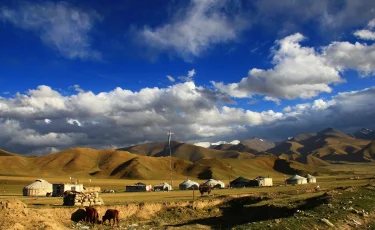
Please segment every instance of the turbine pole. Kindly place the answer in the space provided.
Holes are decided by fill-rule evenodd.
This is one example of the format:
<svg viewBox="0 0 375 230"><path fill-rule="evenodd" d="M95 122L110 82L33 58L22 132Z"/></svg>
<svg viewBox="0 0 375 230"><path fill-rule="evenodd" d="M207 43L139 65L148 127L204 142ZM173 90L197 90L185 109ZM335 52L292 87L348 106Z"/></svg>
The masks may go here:
<svg viewBox="0 0 375 230"><path fill-rule="evenodd" d="M169 148L170 160L170 184L173 190L173 186L172 173L172 160L171 147L170 143L171 141L171 137L173 133L170 131L168 131L168 144Z"/></svg>

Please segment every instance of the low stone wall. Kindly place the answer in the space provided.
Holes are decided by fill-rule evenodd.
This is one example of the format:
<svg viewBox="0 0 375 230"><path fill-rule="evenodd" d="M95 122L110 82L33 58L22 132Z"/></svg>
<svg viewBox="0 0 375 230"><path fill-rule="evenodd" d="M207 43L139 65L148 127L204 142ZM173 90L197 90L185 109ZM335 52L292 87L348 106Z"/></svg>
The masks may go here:
<svg viewBox="0 0 375 230"><path fill-rule="evenodd" d="M102 198L100 197L98 192L91 192L89 193L84 193L74 194L70 194L64 197L63 204L65 206L81 206L85 207L97 205L104 205L104 202Z"/></svg>
<svg viewBox="0 0 375 230"><path fill-rule="evenodd" d="M85 187L84 193L85 191L85 193L90 192L101 192L101 187Z"/></svg>

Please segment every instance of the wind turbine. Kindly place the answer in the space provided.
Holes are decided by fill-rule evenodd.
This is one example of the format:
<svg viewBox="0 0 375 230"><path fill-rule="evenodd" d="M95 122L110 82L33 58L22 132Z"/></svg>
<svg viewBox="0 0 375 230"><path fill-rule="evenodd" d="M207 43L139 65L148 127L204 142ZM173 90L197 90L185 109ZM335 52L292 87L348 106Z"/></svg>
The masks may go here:
<svg viewBox="0 0 375 230"><path fill-rule="evenodd" d="M169 148L170 160L170 179L171 187L173 188L172 172L172 163L171 148L171 144L170 146L171 138L172 134L175 134L170 131L168 131L168 144Z"/></svg>

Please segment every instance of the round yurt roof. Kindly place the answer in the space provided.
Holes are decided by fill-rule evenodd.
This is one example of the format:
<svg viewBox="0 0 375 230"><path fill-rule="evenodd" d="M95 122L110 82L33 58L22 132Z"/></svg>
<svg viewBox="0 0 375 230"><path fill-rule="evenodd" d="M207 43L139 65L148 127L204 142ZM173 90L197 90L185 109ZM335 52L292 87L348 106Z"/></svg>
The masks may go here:
<svg viewBox="0 0 375 230"><path fill-rule="evenodd" d="M213 179L210 179L205 182L203 183L206 185L210 185L211 184L215 185L219 184L224 185L224 183L222 181Z"/></svg>
<svg viewBox="0 0 375 230"><path fill-rule="evenodd" d="M239 177L234 180L230 182L232 183L246 183L250 182L250 179L248 179L243 177Z"/></svg>
<svg viewBox="0 0 375 230"><path fill-rule="evenodd" d="M168 183L164 182L159 184L158 184L153 187L158 186L170 186Z"/></svg>
<svg viewBox="0 0 375 230"><path fill-rule="evenodd" d="M185 185L190 186L195 184L196 185L200 185L198 183L189 179L185 180L185 181L181 183L181 185Z"/></svg>
<svg viewBox="0 0 375 230"><path fill-rule="evenodd" d="M27 189L38 189L49 188L53 185L51 184L45 180L41 179L36 179L38 180L34 180L36 181L27 186L24 187Z"/></svg>
<svg viewBox="0 0 375 230"><path fill-rule="evenodd" d="M307 179L305 178L300 176L296 174L297 175L295 175L288 179L289 180L294 180Z"/></svg>

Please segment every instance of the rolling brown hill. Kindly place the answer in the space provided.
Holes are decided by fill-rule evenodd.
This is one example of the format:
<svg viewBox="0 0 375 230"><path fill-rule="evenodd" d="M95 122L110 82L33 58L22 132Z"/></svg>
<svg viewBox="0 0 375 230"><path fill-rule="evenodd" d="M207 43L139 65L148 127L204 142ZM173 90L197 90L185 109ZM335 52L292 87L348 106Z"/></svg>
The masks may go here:
<svg viewBox="0 0 375 230"><path fill-rule="evenodd" d="M253 149L246 145L240 143L236 145L230 144L221 144L211 148L218 150L227 151L229 150L232 151L243 152L247 152L253 154L257 154L261 152L258 150Z"/></svg>
<svg viewBox="0 0 375 230"><path fill-rule="evenodd" d="M194 162L203 159L218 159L227 158L246 159L251 158L255 155L247 152L243 152L232 150L222 150L210 149L194 145L187 143L183 143L172 141L171 144L171 148L172 156ZM154 143L149 143L132 146L118 149L118 150L127 151L131 153L136 154L143 156L152 156L156 157L169 156L169 150L167 142L158 142Z"/></svg>
<svg viewBox="0 0 375 230"><path fill-rule="evenodd" d="M351 160L356 161L362 162L365 161L371 162L369 161L375 161L375 140L369 143L369 144L359 151L350 155Z"/></svg>
<svg viewBox="0 0 375 230"><path fill-rule="evenodd" d="M17 155L12 153L11 153L7 151L3 150L0 149L0 156L12 156Z"/></svg>
<svg viewBox="0 0 375 230"><path fill-rule="evenodd" d="M245 145L251 149L253 149L259 151L265 151L274 147L275 147L275 143L267 140L261 139L256 137L252 137L254 138L248 139L243 140L239 143Z"/></svg>
<svg viewBox="0 0 375 230"><path fill-rule="evenodd" d="M50 176L65 176L86 177L91 176L99 178L117 178L140 179L162 179L169 178L169 157L160 157L142 156L125 151L109 149L110 150L98 150L87 148L76 148L36 157L27 157L15 154L0 156L0 175L5 175ZM230 158L208 159L201 159L194 162L186 160L180 158L172 157L173 178L178 179L185 179L185 177L207 179L211 178L224 179L233 178L239 176L254 177L258 175L280 176L284 174L290 174L298 172L319 173L329 173L329 171L287 160L284 160L272 155L262 155L257 157L245 158Z"/></svg>
<svg viewBox="0 0 375 230"><path fill-rule="evenodd" d="M298 155L306 157L310 155L323 160L342 161L357 161L353 154L359 151L371 141L366 140L358 139L351 137L332 128L329 128L315 134L297 135L298 138L294 138L289 141L281 143L281 144L267 151L268 152L273 154L279 156L283 154L289 155L293 155L294 160L298 158ZM300 162L309 162L307 158ZM316 159L313 160L316 162Z"/></svg>

